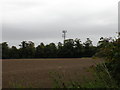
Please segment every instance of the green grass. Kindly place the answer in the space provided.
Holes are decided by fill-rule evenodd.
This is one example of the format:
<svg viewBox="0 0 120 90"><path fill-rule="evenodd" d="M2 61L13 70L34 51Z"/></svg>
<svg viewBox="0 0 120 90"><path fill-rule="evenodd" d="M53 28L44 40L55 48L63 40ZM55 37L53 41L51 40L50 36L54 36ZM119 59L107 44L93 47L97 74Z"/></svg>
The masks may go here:
<svg viewBox="0 0 120 90"><path fill-rule="evenodd" d="M24 82L27 82L23 80L22 80L18 82L16 81L12 82L14 81L10 82L9 81L9 86L12 88L33 88L33 85L29 83L29 84ZM23 84L24 83L26 84Z"/></svg>
<svg viewBox="0 0 120 90"><path fill-rule="evenodd" d="M117 85L115 80L113 79L108 70L105 64L103 63L101 64L95 66L97 67L94 67L94 66L89 69L89 71L93 73L94 78L95 79L91 80L87 77L83 77L84 83L81 83L77 81L72 80L66 81L68 82L64 81L64 79L62 73L61 75L56 72L51 72L51 77L53 80L54 84L54 88L111 88L120 89L120 86Z"/></svg>

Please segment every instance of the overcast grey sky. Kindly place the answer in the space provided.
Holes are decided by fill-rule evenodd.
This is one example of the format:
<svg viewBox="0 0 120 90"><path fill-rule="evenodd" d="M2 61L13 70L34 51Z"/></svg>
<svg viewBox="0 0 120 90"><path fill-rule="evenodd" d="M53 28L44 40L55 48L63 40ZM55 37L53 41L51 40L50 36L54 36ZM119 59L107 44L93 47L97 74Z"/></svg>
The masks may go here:
<svg viewBox="0 0 120 90"><path fill-rule="evenodd" d="M3 19L1 23L0 21L0 26L2 23L2 39L3 41L7 41L10 45L14 45L18 46L22 40L32 40L37 45L41 42L47 43L54 42L56 43L60 41L61 42L63 41L62 34L62 30L64 30L64 29L68 31L67 36L67 38L74 38L72 39L78 38L84 41L89 37L93 42L95 44L96 44L100 37L112 37L116 36L116 32L118 32L118 1L120 0L3 0L2 3L2 19Z"/></svg>

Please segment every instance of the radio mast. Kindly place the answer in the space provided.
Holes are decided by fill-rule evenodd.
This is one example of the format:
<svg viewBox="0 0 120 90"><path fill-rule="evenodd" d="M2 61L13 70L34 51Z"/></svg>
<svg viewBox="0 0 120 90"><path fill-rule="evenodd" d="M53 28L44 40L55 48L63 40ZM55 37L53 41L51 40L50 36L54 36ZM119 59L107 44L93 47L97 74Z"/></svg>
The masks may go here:
<svg viewBox="0 0 120 90"><path fill-rule="evenodd" d="M65 42L67 30L63 30L62 33L63 33L62 36L64 39Z"/></svg>

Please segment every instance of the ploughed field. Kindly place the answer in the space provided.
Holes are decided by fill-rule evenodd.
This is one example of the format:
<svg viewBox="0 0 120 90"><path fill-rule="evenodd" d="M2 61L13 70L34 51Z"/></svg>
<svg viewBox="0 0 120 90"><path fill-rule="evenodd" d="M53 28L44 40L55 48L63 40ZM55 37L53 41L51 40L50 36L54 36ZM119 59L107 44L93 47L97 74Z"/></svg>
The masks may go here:
<svg viewBox="0 0 120 90"><path fill-rule="evenodd" d="M58 73L63 76L63 80L68 81L71 79L73 80L77 80L82 83L84 81L83 77L92 78L92 74L93 73L89 72L89 67L93 65L95 65L95 63L99 63L104 60L99 59L85 58L62 58L60 59L6 59L2 60L2 71L3 69L2 78L3 79L2 82L3 88L13 88L18 87L18 88L22 87L31 88L29 87L36 88L34 87L41 88L50 88L54 87L54 85L53 78L51 76L57 77L57 75L52 73L54 72Z"/></svg>

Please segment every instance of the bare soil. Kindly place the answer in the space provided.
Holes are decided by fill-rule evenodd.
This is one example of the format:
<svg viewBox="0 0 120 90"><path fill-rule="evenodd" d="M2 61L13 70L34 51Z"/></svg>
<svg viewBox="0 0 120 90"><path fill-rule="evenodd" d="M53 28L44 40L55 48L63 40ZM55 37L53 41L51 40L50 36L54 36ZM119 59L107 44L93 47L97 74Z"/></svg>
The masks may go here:
<svg viewBox="0 0 120 90"><path fill-rule="evenodd" d="M53 77L52 79L50 72L56 72L60 74L64 77L63 80L67 80L71 79L73 80L77 80L81 82L84 82L83 77L92 78L92 73L88 71L89 67L96 64L97 63L99 63L104 60L99 59L85 58L70 58L64 59L66 58L63 58L59 59L6 59L2 60L2 71L3 69L2 78L2 82L3 88L12 88L16 87L15 84L17 84L17 87L21 87L21 86L29 88L31 87L36 88L34 87L41 88L50 88L54 87Z"/></svg>

